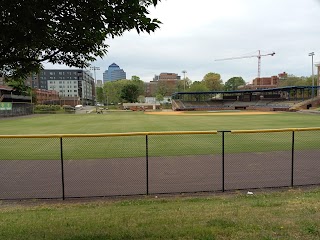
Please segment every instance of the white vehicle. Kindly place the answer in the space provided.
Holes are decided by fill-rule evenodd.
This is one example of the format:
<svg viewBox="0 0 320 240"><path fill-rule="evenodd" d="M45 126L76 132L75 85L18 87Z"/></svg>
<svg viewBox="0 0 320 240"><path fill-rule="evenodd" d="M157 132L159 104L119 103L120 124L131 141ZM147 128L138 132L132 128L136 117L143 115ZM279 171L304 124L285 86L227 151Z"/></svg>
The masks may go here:
<svg viewBox="0 0 320 240"><path fill-rule="evenodd" d="M76 105L75 108L77 110L82 110L83 109L83 105Z"/></svg>

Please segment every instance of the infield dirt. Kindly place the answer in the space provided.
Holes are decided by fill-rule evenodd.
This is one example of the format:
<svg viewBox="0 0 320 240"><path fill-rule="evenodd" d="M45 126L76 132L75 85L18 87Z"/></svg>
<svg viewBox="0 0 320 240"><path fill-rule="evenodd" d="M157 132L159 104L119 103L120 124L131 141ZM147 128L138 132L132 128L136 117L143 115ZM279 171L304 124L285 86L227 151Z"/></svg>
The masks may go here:
<svg viewBox="0 0 320 240"><path fill-rule="evenodd" d="M222 111L198 112L193 112L175 111L164 111L160 112L145 112L145 114L158 115L172 115L177 116L175 115L186 116L200 116L215 115L219 115L223 116L228 115L263 115L278 114L278 112L271 112L251 111Z"/></svg>

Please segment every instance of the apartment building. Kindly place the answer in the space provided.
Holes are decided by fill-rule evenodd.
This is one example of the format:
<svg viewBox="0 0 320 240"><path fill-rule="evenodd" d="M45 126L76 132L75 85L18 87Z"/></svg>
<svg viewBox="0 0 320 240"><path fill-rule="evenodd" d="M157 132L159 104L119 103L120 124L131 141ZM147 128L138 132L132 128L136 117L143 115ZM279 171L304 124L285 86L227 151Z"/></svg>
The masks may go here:
<svg viewBox="0 0 320 240"><path fill-rule="evenodd" d="M59 93L59 97L65 102L76 102L80 101L84 105L94 105L95 99L95 86L94 79L90 71L85 70L81 69L47 69L42 71L36 76L32 76L31 83L33 88L37 88L34 86L38 86L39 89L43 89L56 91Z"/></svg>

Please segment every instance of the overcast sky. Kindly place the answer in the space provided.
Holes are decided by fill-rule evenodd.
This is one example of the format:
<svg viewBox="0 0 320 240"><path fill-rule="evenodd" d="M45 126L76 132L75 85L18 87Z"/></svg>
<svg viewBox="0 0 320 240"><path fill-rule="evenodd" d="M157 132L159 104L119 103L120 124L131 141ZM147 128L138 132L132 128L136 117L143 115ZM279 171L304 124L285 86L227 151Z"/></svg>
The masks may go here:
<svg viewBox="0 0 320 240"><path fill-rule="evenodd" d="M151 34L138 34L134 31L128 32L121 37L106 41L110 46L108 55L91 64L101 68L96 73L96 79L102 79L102 74L113 62L119 65L127 74L127 79L134 75L138 76L146 82L151 81L154 75L163 72L170 72L177 73L183 77L182 70L187 70L186 76L193 81L202 80L203 76L209 72L215 72L220 74L224 82L235 76L242 76L246 82L251 82L257 76L258 68L258 57L221 61L215 61L216 59L246 56L256 56L261 49L261 54L277 53L273 56L265 56L261 58L261 77L267 77L283 72L300 76L310 76L312 71L312 60L308 53L314 52L314 63L320 62L320 0L196 0L163 0L154 8L150 8L151 16L157 18L162 21L161 29ZM49 68L57 68L57 66L47 66Z"/></svg>

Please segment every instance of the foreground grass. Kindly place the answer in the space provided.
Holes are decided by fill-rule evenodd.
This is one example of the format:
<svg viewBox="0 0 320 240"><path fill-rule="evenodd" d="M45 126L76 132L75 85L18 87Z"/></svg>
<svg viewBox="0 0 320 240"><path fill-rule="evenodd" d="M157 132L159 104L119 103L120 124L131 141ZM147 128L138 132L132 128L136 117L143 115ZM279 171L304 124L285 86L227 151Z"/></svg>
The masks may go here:
<svg viewBox="0 0 320 240"><path fill-rule="evenodd" d="M298 189L272 193L258 193L250 196L243 193L205 197L167 198L160 198L147 197L142 199L84 203L38 204L34 206L7 205L0 203L0 239L91 239L320 239L320 188L304 191Z"/></svg>

